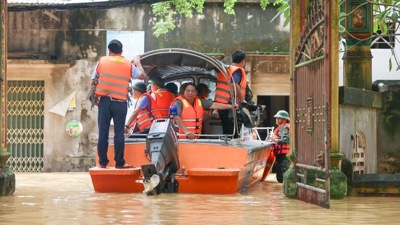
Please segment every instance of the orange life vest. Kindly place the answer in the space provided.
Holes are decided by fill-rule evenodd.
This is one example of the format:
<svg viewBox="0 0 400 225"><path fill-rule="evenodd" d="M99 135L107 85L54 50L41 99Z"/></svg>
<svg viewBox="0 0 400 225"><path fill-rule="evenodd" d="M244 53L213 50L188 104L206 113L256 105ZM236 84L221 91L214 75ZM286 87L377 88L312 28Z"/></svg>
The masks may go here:
<svg viewBox="0 0 400 225"><path fill-rule="evenodd" d="M217 81L216 88L215 97L214 101L217 102L227 104L231 99L231 97L229 83L231 83L231 81L228 82L229 79L230 81L231 79L231 75L232 74L228 73L228 80L226 79L223 73L220 72L217 77Z"/></svg>
<svg viewBox="0 0 400 225"><path fill-rule="evenodd" d="M128 89L132 74L132 65L130 61L121 56L105 56L100 59L97 68L97 73L99 74L98 81L96 88L94 92L96 96L108 96L114 99L126 101L128 98Z"/></svg>
<svg viewBox="0 0 400 225"><path fill-rule="evenodd" d="M247 76L244 69L240 67L234 66L230 66L229 69L228 69L232 77L236 71L241 70L242 78L241 77L241 82L239 83L240 89L240 91L243 97L245 97L246 92Z"/></svg>
<svg viewBox="0 0 400 225"><path fill-rule="evenodd" d="M137 108L138 104L144 96L148 97L150 101L150 110L146 109L142 109L138 114L135 120L128 127L132 127L136 126L140 132L141 131L146 129L150 129L152 123L154 119L158 119L161 118L161 113L160 115L159 111L155 111L151 110L155 107L155 102L152 97L147 93L143 93L136 102L135 105L135 109Z"/></svg>
<svg viewBox="0 0 400 225"><path fill-rule="evenodd" d="M172 93L164 89L160 89L160 90L155 91L153 96L155 97L154 102L155 100L156 107L152 110L155 111L159 111L162 117L164 118L168 118L169 116L169 108L171 104L171 103L175 98L176 96Z"/></svg>
<svg viewBox="0 0 400 225"><path fill-rule="evenodd" d="M190 104L182 95L174 99L172 103L172 105L178 100L182 102L182 108L181 119L184 125L187 129L188 131L193 133L194 134L200 134L202 130L203 106L202 108L202 105L201 100L197 97L195 97L194 101L194 105ZM184 134L184 130L178 129L178 133L183 134ZM181 136L180 138L185 138Z"/></svg>
<svg viewBox="0 0 400 225"><path fill-rule="evenodd" d="M236 71L241 70L242 76L241 82L239 83L241 95L242 94L245 98L247 80L246 78L246 74L243 68L235 66L230 66L228 69L229 82L227 81L225 77L221 72L218 74L217 81L215 96L215 100L214 101L226 104L231 100L231 97L229 85L230 82L234 83L232 77L232 76Z"/></svg>
<svg viewBox="0 0 400 225"><path fill-rule="evenodd" d="M286 154L290 153L290 144L275 144L274 147L274 152L277 154ZM279 133L279 131L284 127L288 127L286 128L290 129L290 124L288 123L284 123L280 125L274 130L273 137L276 138L280 138Z"/></svg>

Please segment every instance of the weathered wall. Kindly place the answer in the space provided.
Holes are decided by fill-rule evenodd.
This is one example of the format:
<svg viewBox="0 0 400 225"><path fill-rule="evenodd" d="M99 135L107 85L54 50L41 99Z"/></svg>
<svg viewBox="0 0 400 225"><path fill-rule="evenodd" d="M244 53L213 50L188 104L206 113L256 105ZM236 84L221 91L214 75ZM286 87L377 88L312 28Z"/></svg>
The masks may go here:
<svg viewBox="0 0 400 225"><path fill-rule="evenodd" d="M357 133L362 133L365 138L365 165L366 173L377 173L377 128L377 124L370 121L377 121L377 109L358 107L347 105L340 105L340 148L341 152L347 159L352 160L352 152L354 144L354 139Z"/></svg>
<svg viewBox="0 0 400 225"><path fill-rule="evenodd" d="M395 174L400 173L400 147L397 140L399 139L400 135L399 123L400 119L400 81L387 81L381 80L374 83L375 89L381 92L369 91L343 87L340 88L339 103L340 101L340 144L341 152L350 160L352 159L351 150L354 143L350 136L355 136L356 132L362 132L365 138L366 155L367 163L367 173ZM381 87L377 84L384 84Z"/></svg>
<svg viewBox="0 0 400 225"><path fill-rule="evenodd" d="M44 124L44 131L43 135L44 143L44 171L84 171L94 165L93 157L94 155L93 147L95 147L97 140L97 128L96 124L97 110L90 110L90 104L86 101L86 96L89 90L90 78L90 74L96 63L83 60L78 60L75 65L63 64L47 64L41 60L34 61L30 60L8 60L8 73L9 79L16 80L43 80L45 85ZM47 111L52 107L76 90L76 108L75 112L67 112L65 117ZM74 119L80 120L85 131L78 137L69 137L65 131L67 121Z"/></svg>
<svg viewBox="0 0 400 225"><path fill-rule="evenodd" d="M397 84L393 84L388 86L388 90L383 93L383 107L378 119L378 138L377 142L379 147L378 148L378 161L380 166L379 173L388 173L393 174L400 173L400 147L399 143L400 135L400 82L397 80Z"/></svg>
<svg viewBox="0 0 400 225"><path fill-rule="evenodd" d="M106 30L145 31L145 51L167 47L187 48L206 53L222 53L229 56L234 50L241 49L248 52L281 51L287 52L289 47L289 32L281 32L282 28L278 22L269 23L275 13L271 7L265 12L260 9L259 4L238 4L235 16L223 14L222 5L217 3L206 4L203 16L196 15L191 19L179 19L176 30L158 39L152 35L151 25L155 22L149 5L142 5L98 11L94 10L50 11L39 10L24 12L10 12L8 24L8 45L9 59L20 59L9 61L8 70L8 80L45 80L44 149L44 171L85 171L93 165L95 155L93 149L97 142L97 108L90 110L90 103L85 99L89 89L90 77L98 58L106 53ZM69 95L75 90L77 97L77 107L75 112L70 112L64 117L48 112L50 108ZM80 120L83 125L83 132L78 138L72 138L65 133L65 126L68 121L73 118ZM48 11L52 14L50 18Z"/></svg>
<svg viewBox="0 0 400 225"><path fill-rule="evenodd" d="M289 96L290 94L289 63L289 55L266 55L246 54L246 67L245 65L246 72L251 76L248 76L248 80L251 85L254 97L254 101L256 101L257 96Z"/></svg>
<svg viewBox="0 0 400 225"><path fill-rule="evenodd" d="M36 57L46 59L50 58L62 60L67 59L86 59L91 51L98 52L92 56L97 57L105 54L106 48L105 38L107 30L136 31L145 31L145 51L168 47L175 47L186 48L206 53L217 52L228 55L235 50L240 49L247 51L270 52L288 52L289 46L289 33L283 29L279 20L269 23L275 14L274 8L270 7L264 12L257 3L237 4L235 16L225 14L221 3L206 3L203 15L194 14L193 18L182 18L178 19L175 30L159 39L152 35L152 26L155 21L150 5L137 5L130 7L117 8L106 10L94 10L86 9L66 11L51 11L39 10L24 12L10 12L8 32L10 39L8 46L10 53L22 52L26 53L37 54Z"/></svg>
<svg viewBox="0 0 400 225"><path fill-rule="evenodd" d="M340 123L340 151L348 160L353 161L353 150L357 148L364 148L364 162L365 168L364 173L378 173L378 157L379 151L377 143L378 139L378 133L377 126L378 116L382 106L382 98L381 93L378 92L348 87L339 87L340 119ZM360 136L358 145L356 142L356 135ZM359 158L362 158L361 154Z"/></svg>

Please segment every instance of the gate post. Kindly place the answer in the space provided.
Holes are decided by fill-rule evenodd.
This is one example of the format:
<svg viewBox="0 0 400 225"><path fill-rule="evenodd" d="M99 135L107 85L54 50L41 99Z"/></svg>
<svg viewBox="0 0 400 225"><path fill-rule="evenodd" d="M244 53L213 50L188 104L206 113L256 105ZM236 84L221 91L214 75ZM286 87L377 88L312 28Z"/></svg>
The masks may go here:
<svg viewBox="0 0 400 225"><path fill-rule="evenodd" d="M286 197L294 199L296 198L296 180L294 164L295 164L295 156L293 152L291 151L287 156L291 163L290 166L283 176L283 192Z"/></svg>
<svg viewBox="0 0 400 225"><path fill-rule="evenodd" d="M372 5L365 0L347 0L344 6L344 12L347 14L344 25L348 33L345 34L346 42L346 50L343 57L344 63L344 86L368 90L372 90L372 56L370 48L371 39L369 38L372 34Z"/></svg>
<svg viewBox="0 0 400 225"><path fill-rule="evenodd" d="M0 98L0 112L5 112L1 114L0 123L0 137L1 141L0 154L0 196L4 196L13 194L15 190L15 175L11 169L6 164L11 154L7 152L6 146L6 125L5 121L7 121L6 116L6 112L7 111L3 110L4 105L3 98ZM0 90L0 94L6 98L5 92L6 78L7 52L7 44L6 39L7 31L6 27L7 21L7 0L3 0L0 4L0 19L1 23L0 30L0 53L1 57Z"/></svg>
<svg viewBox="0 0 400 225"><path fill-rule="evenodd" d="M330 155L330 198L335 199L340 199L344 198L347 194L347 178L345 174L339 169L339 164L340 160L342 160L343 156L340 152L336 151L332 151Z"/></svg>

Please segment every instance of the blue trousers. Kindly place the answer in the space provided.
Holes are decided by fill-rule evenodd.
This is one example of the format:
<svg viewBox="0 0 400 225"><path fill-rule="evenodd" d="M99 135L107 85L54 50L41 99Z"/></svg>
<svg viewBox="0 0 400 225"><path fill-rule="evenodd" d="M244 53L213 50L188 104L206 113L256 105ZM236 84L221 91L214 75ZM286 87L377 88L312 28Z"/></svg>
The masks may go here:
<svg viewBox="0 0 400 225"><path fill-rule="evenodd" d="M124 129L125 121L127 113L127 102L115 101L108 97L101 97L98 106L98 123L99 135L97 148L98 152L99 160L99 164L103 166L107 165L109 161L107 156L107 152L109 143L109 132L111 120L112 118L114 122L114 158L116 166L122 166L125 164L124 155Z"/></svg>

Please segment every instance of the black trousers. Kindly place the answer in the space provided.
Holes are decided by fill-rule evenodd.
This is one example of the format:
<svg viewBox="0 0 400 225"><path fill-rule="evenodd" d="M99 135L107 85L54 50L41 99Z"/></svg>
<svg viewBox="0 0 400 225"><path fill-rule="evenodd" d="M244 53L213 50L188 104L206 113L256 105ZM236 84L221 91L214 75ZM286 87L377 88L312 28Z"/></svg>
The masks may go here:
<svg viewBox="0 0 400 225"><path fill-rule="evenodd" d="M218 110L218 113L221 120L223 130L223 134L225 134L232 135L234 130L234 122L232 117L231 115L230 117L230 113L231 109L226 109L228 110ZM238 136L238 131L235 131L234 138L237 138ZM231 114L232 116L232 112Z"/></svg>
<svg viewBox="0 0 400 225"><path fill-rule="evenodd" d="M109 159L107 158L107 154L109 142L109 131L111 120L112 118L114 122L114 158L116 166L122 166L125 164L124 153L125 142L124 129L125 121L127 113L127 102L115 101L108 97L101 97L98 106L98 122L99 134L97 147L99 159L99 164L103 166L107 166Z"/></svg>
<svg viewBox="0 0 400 225"><path fill-rule="evenodd" d="M276 160L274 165L276 174L276 177L278 182L281 183L283 182L283 175L287 170L290 166L290 162L288 158L287 159L286 154L277 154L276 156ZM274 172L274 167L273 170Z"/></svg>

